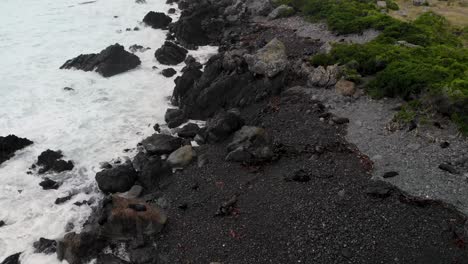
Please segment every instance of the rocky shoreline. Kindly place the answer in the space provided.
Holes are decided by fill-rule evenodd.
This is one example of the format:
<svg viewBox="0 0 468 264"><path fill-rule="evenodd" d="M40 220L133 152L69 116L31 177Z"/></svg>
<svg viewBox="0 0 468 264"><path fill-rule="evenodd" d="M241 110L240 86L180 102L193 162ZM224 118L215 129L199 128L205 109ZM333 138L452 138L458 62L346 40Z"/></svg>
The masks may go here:
<svg viewBox="0 0 468 264"><path fill-rule="evenodd" d="M295 12L284 7L273 7L270 1L242 1L181 0L167 2L176 5L182 10L180 19L174 22L163 13L150 12L143 20L150 27L169 30L166 43L155 52L155 59L168 66L186 62L180 76L176 78L171 102L178 109L168 109L164 118L170 131L154 126L156 133L139 143L136 157L118 164L103 164L103 170L96 175L97 186L107 196L97 206L80 233L69 232L59 241L42 239L35 244L36 252L57 253L58 258L73 264L87 263L95 258L98 264L125 263L465 263L468 259L468 223L465 216L452 206L442 202L414 197L385 182L371 180L374 162L346 139L349 118L337 115L314 96L310 87L334 87L340 82L338 66L315 68L308 64L307 56L326 51L332 41L364 42L373 39L379 32L368 32L362 35L337 36L317 24L313 25L296 16L283 19ZM97 54L81 55L65 63L62 67L96 71L106 77L137 67L140 59L116 44ZM219 51L204 66L188 55L188 50L204 45L219 45ZM71 161L64 161L60 152L45 152L56 158L38 159L38 165L58 171L74 167ZM19 263L19 253L4 260L2 264ZM169 68L160 73L168 77L176 73ZM207 123L202 127L188 120L203 120ZM58 188L57 183L45 182L46 188ZM351 92L345 84L340 94ZM68 201L65 196L58 204ZM354 90L350 95L359 96Z"/></svg>

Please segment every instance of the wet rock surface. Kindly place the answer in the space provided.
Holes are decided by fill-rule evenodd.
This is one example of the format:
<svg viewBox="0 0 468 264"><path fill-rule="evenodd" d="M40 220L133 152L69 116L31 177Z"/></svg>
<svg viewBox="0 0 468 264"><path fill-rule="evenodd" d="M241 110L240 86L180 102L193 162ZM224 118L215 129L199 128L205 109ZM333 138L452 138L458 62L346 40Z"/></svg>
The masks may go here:
<svg viewBox="0 0 468 264"><path fill-rule="evenodd" d="M0 164L1 164L15 155L13 154L18 150L22 149L32 144L33 144L33 142L25 138L20 138L14 135L9 135L5 137L0 137Z"/></svg>
<svg viewBox="0 0 468 264"><path fill-rule="evenodd" d="M149 26L156 29L166 29L171 22L172 22L172 18L163 13L159 12L150 11L143 19L143 22Z"/></svg>
<svg viewBox="0 0 468 264"><path fill-rule="evenodd" d="M166 41L162 47L157 50L156 49L155 55L156 59L162 64L167 65L176 65L184 61L186 57L188 52L185 48L181 47L176 44L172 42Z"/></svg>
<svg viewBox="0 0 468 264"><path fill-rule="evenodd" d="M15 254L14 254L8 257L1 262L1 264L21 264L20 260L19 260L21 253L17 253Z"/></svg>
<svg viewBox="0 0 468 264"><path fill-rule="evenodd" d="M33 246L35 250L35 253L51 254L56 252L56 250L57 242L54 240L52 240L44 238L40 238L39 240L33 243Z"/></svg>
<svg viewBox="0 0 468 264"><path fill-rule="evenodd" d="M124 47L119 44L115 44L108 47L97 54L83 54L73 59L69 60L62 65L59 69L70 69L74 68L79 70L88 71L96 71L104 77L110 77L127 71L135 68L141 64L140 59L135 55L124 50Z"/></svg>
<svg viewBox="0 0 468 264"><path fill-rule="evenodd" d="M162 69L161 73L163 76L168 78L173 76L178 73L172 68L167 68L163 70Z"/></svg>
<svg viewBox="0 0 468 264"><path fill-rule="evenodd" d="M129 190L134 184L137 178L137 174L131 164L126 164L107 169L97 173L95 177L99 187L99 189L105 193L109 193L124 192Z"/></svg>
<svg viewBox="0 0 468 264"><path fill-rule="evenodd" d="M59 173L72 170L74 166L73 162L69 160L70 161L63 160L63 153L59 150L55 151L48 149L40 154L36 164L39 168L38 173L43 174L48 172L52 172Z"/></svg>

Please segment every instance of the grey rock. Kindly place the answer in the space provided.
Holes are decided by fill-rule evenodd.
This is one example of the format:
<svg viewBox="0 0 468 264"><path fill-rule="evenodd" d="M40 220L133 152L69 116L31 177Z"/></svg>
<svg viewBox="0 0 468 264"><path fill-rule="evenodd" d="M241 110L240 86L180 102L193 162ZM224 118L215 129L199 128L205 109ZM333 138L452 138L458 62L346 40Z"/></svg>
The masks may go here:
<svg viewBox="0 0 468 264"><path fill-rule="evenodd" d="M294 9L291 7L283 4L279 6L271 12L268 16L269 19L275 19L289 16L294 13Z"/></svg>
<svg viewBox="0 0 468 264"><path fill-rule="evenodd" d="M168 164L174 168L182 168L190 164L191 161L196 157L196 153L192 147L193 146L187 145L178 149L169 155L168 159L167 160Z"/></svg>
<svg viewBox="0 0 468 264"><path fill-rule="evenodd" d="M414 6L421 6L428 5L428 1L426 0L414 0L412 1Z"/></svg>
<svg viewBox="0 0 468 264"><path fill-rule="evenodd" d="M262 128L250 126L244 126L238 131L234 134L232 142L228 146L228 154L226 157L227 161L245 162L254 161L264 161L272 159L274 154L270 147L270 140L265 130Z"/></svg>
<svg viewBox="0 0 468 264"><path fill-rule="evenodd" d="M275 38L276 39L271 40L267 45L259 50L253 55L246 54L244 57L251 71L257 74L264 75L270 78L275 76L281 72L285 69L288 63L285 46L282 42Z"/></svg>
<svg viewBox="0 0 468 264"><path fill-rule="evenodd" d="M338 82L338 78L341 72L339 67L337 66L339 65L332 65L326 67L320 66L311 70L308 77L308 85L310 86L325 87L329 87L334 85Z"/></svg>
<svg viewBox="0 0 468 264"><path fill-rule="evenodd" d="M35 253L51 254L56 252L57 242L54 240L47 239L43 238L40 238L39 240L33 243L33 247L35 248Z"/></svg>

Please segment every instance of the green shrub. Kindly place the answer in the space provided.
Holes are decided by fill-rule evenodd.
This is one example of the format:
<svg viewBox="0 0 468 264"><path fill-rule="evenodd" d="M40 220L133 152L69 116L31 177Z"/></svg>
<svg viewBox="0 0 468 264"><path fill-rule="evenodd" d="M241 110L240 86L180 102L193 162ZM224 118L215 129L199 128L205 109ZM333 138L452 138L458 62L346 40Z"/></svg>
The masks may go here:
<svg viewBox="0 0 468 264"><path fill-rule="evenodd" d="M390 0L386 0L387 8L391 10L399 10L399 8L398 3L397 5L394 1Z"/></svg>

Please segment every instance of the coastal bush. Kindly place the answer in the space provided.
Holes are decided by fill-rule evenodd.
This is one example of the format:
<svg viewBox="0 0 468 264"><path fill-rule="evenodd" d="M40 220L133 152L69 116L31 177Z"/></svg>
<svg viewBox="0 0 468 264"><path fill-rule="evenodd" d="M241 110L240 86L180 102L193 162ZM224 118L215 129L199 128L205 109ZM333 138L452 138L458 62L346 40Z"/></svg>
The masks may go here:
<svg viewBox="0 0 468 264"><path fill-rule="evenodd" d="M348 70L349 79L359 81L361 76L375 75L374 79L368 83L366 88L370 94L376 97L401 97L408 100L420 97L421 94L447 97L455 104L462 105L468 103L468 51L464 46L467 28L459 29L454 29L444 17L431 12L426 12L411 22L400 21L378 11L374 1L360 0L341 1L331 0L282 0L298 9L305 15L314 20L320 19L326 21L330 28L340 34L361 32L366 29L373 28L382 32L375 40L365 44L335 44L329 54L319 54L311 58L311 64L315 66L336 64L345 65L351 62L355 63L356 67ZM460 125L461 130L468 132L468 107L452 107L452 119Z"/></svg>

